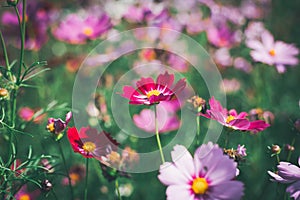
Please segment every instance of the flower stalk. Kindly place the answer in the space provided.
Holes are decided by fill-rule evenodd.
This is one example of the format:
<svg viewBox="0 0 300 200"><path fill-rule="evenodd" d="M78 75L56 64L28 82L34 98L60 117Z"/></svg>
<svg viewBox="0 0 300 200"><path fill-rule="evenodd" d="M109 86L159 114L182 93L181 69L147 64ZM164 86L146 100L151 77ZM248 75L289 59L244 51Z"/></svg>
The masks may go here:
<svg viewBox="0 0 300 200"><path fill-rule="evenodd" d="M163 164L165 161L164 155L163 153L160 139L159 135L158 122L157 111L157 107L155 104L154 108L155 120L155 130L156 138L158 146L159 149L162 162Z"/></svg>

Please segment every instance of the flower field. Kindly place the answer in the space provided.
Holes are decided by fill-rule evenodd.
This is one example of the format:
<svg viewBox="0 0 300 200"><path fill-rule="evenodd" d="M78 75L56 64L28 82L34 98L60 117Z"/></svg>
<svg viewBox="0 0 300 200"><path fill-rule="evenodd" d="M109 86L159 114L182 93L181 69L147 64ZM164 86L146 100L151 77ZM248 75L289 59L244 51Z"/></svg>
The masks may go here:
<svg viewBox="0 0 300 200"><path fill-rule="evenodd" d="M296 87L300 84L299 52L300 42L299 38L300 30L298 23L300 3L295 0L230 0L226 1L214 0L111 0L61 1L8 0L1 1L0 15L0 199L7 200L64 199L77 200L128 199L161 200L240 200L265 199L300 200L300 90Z"/></svg>

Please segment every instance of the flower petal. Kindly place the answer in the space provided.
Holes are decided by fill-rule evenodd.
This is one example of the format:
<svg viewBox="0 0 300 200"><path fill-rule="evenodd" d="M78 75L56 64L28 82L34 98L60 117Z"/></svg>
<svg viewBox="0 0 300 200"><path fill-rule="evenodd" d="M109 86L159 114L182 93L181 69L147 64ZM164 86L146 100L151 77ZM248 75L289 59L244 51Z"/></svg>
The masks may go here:
<svg viewBox="0 0 300 200"><path fill-rule="evenodd" d="M166 191L167 199L168 200L193 200L195 199L195 195L190 191L190 186L188 185L171 185L173 186L169 186Z"/></svg>
<svg viewBox="0 0 300 200"><path fill-rule="evenodd" d="M164 185L172 185L187 184L189 180L185 177L182 173L174 164L169 162L165 162L160 166L158 178Z"/></svg>
<svg viewBox="0 0 300 200"><path fill-rule="evenodd" d="M243 189L244 191L244 186L242 182L238 181L227 181L223 182L210 188L209 189L208 195L213 199L230 200L240 200L244 194Z"/></svg>

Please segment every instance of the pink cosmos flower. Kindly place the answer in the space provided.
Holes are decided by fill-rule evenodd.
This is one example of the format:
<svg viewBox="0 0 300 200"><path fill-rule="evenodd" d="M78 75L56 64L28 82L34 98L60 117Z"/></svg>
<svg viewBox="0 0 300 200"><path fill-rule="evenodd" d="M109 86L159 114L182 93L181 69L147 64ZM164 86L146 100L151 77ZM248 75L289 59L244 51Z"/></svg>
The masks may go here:
<svg viewBox="0 0 300 200"><path fill-rule="evenodd" d="M212 44L217 47L231 47L237 42L235 33L229 29L229 27L224 23L220 23L216 25L212 21L212 24L208 27L207 32L208 41Z"/></svg>
<svg viewBox="0 0 300 200"><path fill-rule="evenodd" d="M174 81L174 75L167 72L164 73L166 74L161 74L157 77L156 84L154 81L151 77L147 78L142 78L136 83L137 89L136 89L131 86L124 86L123 89L123 94L120 95L130 100L128 104L138 104L151 105L160 103L162 101L169 101L175 98L177 94L185 88L186 84L185 80L184 78L179 80L174 87L172 86Z"/></svg>
<svg viewBox="0 0 300 200"><path fill-rule="evenodd" d="M26 199L24 200L30 199L28 200L33 199L37 199L41 192L39 191L41 190L28 191L27 186L25 185L14 195L16 196L14 196L16 200L22 200Z"/></svg>
<svg viewBox="0 0 300 200"><path fill-rule="evenodd" d="M32 120L34 121L32 122L39 124L37 123L41 123L44 119L46 115L47 114L43 114L36 116L35 116L34 120L33 118L37 111L34 110L28 107L23 107L19 110L18 114L20 118L24 121L28 122Z"/></svg>
<svg viewBox="0 0 300 200"><path fill-rule="evenodd" d="M274 178L273 182L274 181L282 183L292 183L286 190L290 195L290 197L296 199L294 200L299 200L300 198L300 169L299 167L288 162L279 162L281 163L277 166L278 170L278 174L276 174L270 171L268 171L269 175L273 177ZM300 156L298 159L298 164L300 167Z"/></svg>
<svg viewBox="0 0 300 200"><path fill-rule="evenodd" d="M223 150L216 144L210 143L201 145L196 151L193 158L186 148L180 145L176 145L171 153L173 163L167 162L160 166L160 173L158 177L161 182L168 187L166 193L168 200L204 200L208 199L231 200L239 200L243 195L243 183L239 181L233 180L236 175L237 163L232 160L228 156L223 154Z"/></svg>
<svg viewBox="0 0 300 200"><path fill-rule="evenodd" d="M254 133L256 133L262 131L268 127L271 126L262 120L250 121L246 118L249 114L245 112L242 112L238 114L236 110L232 109L228 111L225 107L224 109L221 104L213 97L209 100L210 109L206 111L208 112L205 114L200 113L202 114L201 115L207 118L212 119L217 121L224 126L228 127L235 130L246 131L250 131Z"/></svg>
<svg viewBox="0 0 300 200"><path fill-rule="evenodd" d="M53 35L58 39L65 42L73 44L83 44L88 40L93 40L99 37L110 29L112 25L108 16L104 14L99 16L91 14L86 16L87 17L82 17L77 14L69 14L59 25L58 27L53 30Z"/></svg>
<svg viewBox="0 0 300 200"><path fill-rule="evenodd" d="M177 111L169 107L174 107L171 102L161 102L157 107L158 126L159 130L160 133L169 132L173 130L177 130L180 126L180 121L176 115L175 112ZM140 114L135 114L133 117L133 121L136 126L145 131L152 133L155 131L155 116L154 111L153 111L149 109L143 109Z"/></svg>
<svg viewBox="0 0 300 200"><path fill-rule="evenodd" d="M180 72L184 72L188 71L189 67L188 66L188 62L183 58L175 54L169 54L167 62L171 67Z"/></svg>
<svg viewBox="0 0 300 200"><path fill-rule="evenodd" d="M246 43L247 46L253 50L250 53L251 56L255 61L264 63L270 65L275 65L278 72L279 73L284 73L286 70L286 65L296 65L298 64L298 60L296 56L299 54L299 49L295 47L295 46L291 44L287 44L281 41L274 41L274 38L269 31L264 31L261 35L261 40L248 40Z"/></svg>
<svg viewBox="0 0 300 200"><path fill-rule="evenodd" d="M59 118L57 119L53 118L49 118L48 121L47 126L46 124L46 129L50 132L56 134L54 135L58 135L65 130L72 117L72 113L71 111L66 114L65 121L63 121L63 120Z"/></svg>

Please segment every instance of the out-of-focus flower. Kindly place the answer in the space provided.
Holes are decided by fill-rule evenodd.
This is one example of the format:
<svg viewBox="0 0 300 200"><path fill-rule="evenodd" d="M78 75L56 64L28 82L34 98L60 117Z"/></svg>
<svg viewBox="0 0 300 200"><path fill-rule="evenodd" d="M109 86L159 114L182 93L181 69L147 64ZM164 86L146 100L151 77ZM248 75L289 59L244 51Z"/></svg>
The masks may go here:
<svg viewBox="0 0 300 200"><path fill-rule="evenodd" d="M48 173L53 173L54 172L54 168L49 160L45 158L46 159L42 159L41 161L41 165L46 169Z"/></svg>
<svg viewBox="0 0 300 200"><path fill-rule="evenodd" d="M247 156L246 151L245 145L242 145L238 144L237 150L236 150L238 155L241 155L239 156L243 157Z"/></svg>
<svg viewBox="0 0 300 200"><path fill-rule="evenodd" d="M202 13L198 11L199 12L194 12L190 13L190 14L185 12L183 13L179 13L177 16L177 20L184 26L185 26L187 33L192 34L198 34L203 31L206 30L209 24L209 20L205 19L207 20L202 19Z"/></svg>
<svg viewBox="0 0 300 200"><path fill-rule="evenodd" d="M300 119L297 119L294 124L294 126L296 129L296 130L300 132Z"/></svg>
<svg viewBox="0 0 300 200"><path fill-rule="evenodd" d="M16 200L26 200L37 199L40 194L40 190L29 191L27 188L27 185L25 185L14 195L16 196L14 196Z"/></svg>
<svg viewBox="0 0 300 200"><path fill-rule="evenodd" d="M27 23L25 43L25 48L31 50L38 50L48 41L47 30L50 24L55 20L57 11L53 7L51 3L43 1L37 2L38 1L29 0L27 4L26 18L25 19ZM3 25L6 27L4 33L7 38L14 38L7 41L13 41L13 42L17 41L18 42L13 44L16 46L20 46L20 40L16 40L15 38L20 38L15 34L19 32L19 24L17 16L11 12L7 11L3 13L1 20ZM17 7L22 17L22 8L23 6L21 1L17 6Z"/></svg>
<svg viewBox="0 0 300 200"><path fill-rule="evenodd" d="M154 49L147 49L149 48L141 50L140 54L139 55L142 60L150 61L155 60L157 56L156 57L156 53Z"/></svg>
<svg viewBox="0 0 300 200"><path fill-rule="evenodd" d="M94 40L96 39L108 31L111 27L112 26L109 17L105 14L100 15L86 14L88 15L84 17L77 14L69 14L53 31L53 35L58 39L65 42L72 44L83 44L87 41L90 40Z"/></svg>
<svg viewBox="0 0 300 200"><path fill-rule="evenodd" d="M246 40L258 40L261 36L262 33L266 31L267 31L263 23L262 22L258 22L257 21L253 22L250 22L247 27L244 33L246 38Z"/></svg>
<svg viewBox="0 0 300 200"><path fill-rule="evenodd" d="M67 135L70 143L73 149L73 151L82 155L86 158L92 158L101 159L102 156L107 155L110 151L114 151L116 150L118 145L117 141L112 138L109 133L103 131L100 133L98 133L97 129L89 127L82 127L78 133L77 129L74 127L68 128Z"/></svg>
<svg viewBox="0 0 300 200"><path fill-rule="evenodd" d="M222 107L222 105L216 100L215 100L213 96L209 101L210 109L204 114L201 113L201 115L207 118L212 119L217 121L224 126L225 126L234 130L247 131L251 131L252 133L256 133L262 131L268 127L271 126L262 120L250 121L246 118L249 114L245 112L238 113L233 109L227 111L227 109Z"/></svg>
<svg viewBox="0 0 300 200"><path fill-rule="evenodd" d="M157 107L158 128L158 129L160 133L169 132L175 130L177 130L180 126L180 121L176 115L176 110L172 110L170 111L167 107L171 106L170 105L170 104L165 102L161 102ZM143 130L151 133L155 132L155 112L149 109L143 109L140 114L135 114L133 117L133 121L136 126Z"/></svg>
<svg viewBox="0 0 300 200"><path fill-rule="evenodd" d="M142 78L136 83L137 89L135 89L131 86L124 86L123 89L123 94L121 94L123 97L129 99L129 104L139 104L150 105L157 104L163 101L169 101L175 98L178 93L185 88L186 84L185 80L184 78L179 80L174 87L172 87L174 80L174 75L167 72L164 73L166 74L160 74L157 78L156 83L154 83L154 81L151 77L147 78Z"/></svg>
<svg viewBox="0 0 300 200"><path fill-rule="evenodd" d="M212 44L217 47L227 47L227 48L231 47L238 41L236 37L237 36L235 32L232 32L226 24L222 23L218 25L212 24L208 27L207 31L207 35L208 41Z"/></svg>
<svg viewBox="0 0 300 200"><path fill-rule="evenodd" d="M71 180L71 183L73 186L82 181L86 175L86 169L84 165L78 164L79 165L75 165L70 168L69 172L69 176ZM69 184L69 180L68 177L64 177L62 180L62 184L64 185L68 185Z"/></svg>
<svg viewBox="0 0 300 200"><path fill-rule="evenodd" d="M258 19L262 17L263 15L263 11L261 7L255 4L256 3L252 0L246 0L241 2L240 10L241 12L246 18L251 19Z"/></svg>
<svg viewBox="0 0 300 200"><path fill-rule="evenodd" d="M67 71L68 71L72 73L78 72L77 71L79 68L81 64L85 58L85 56L84 55L80 55L69 59L66 61L66 66L65 64Z"/></svg>
<svg viewBox="0 0 300 200"><path fill-rule="evenodd" d="M166 192L167 198L171 200L180 199L224 199L239 200L243 195L243 183L232 179L235 179L237 163L227 157L229 156L223 154L223 150L218 145L210 143L201 145L196 151L193 158L186 148L180 145L176 145L171 153L173 163L167 162L160 166L160 173L158 177L161 182L168 187Z"/></svg>
<svg viewBox="0 0 300 200"><path fill-rule="evenodd" d="M128 197L130 197L134 189L131 183L127 183L125 184L121 184L119 187L119 191L121 196ZM117 190L116 193L117 195Z"/></svg>
<svg viewBox="0 0 300 200"><path fill-rule="evenodd" d="M170 54L168 57L167 64L173 68L177 71L180 72L184 72L188 71L188 64L186 60L179 56L175 54Z"/></svg>
<svg viewBox="0 0 300 200"><path fill-rule="evenodd" d="M274 121L275 117L273 113L269 111L264 110L260 108L254 108L256 109L251 109L249 112L249 117L250 121L254 121L260 119L265 121L269 124L272 124Z"/></svg>
<svg viewBox="0 0 300 200"><path fill-rule="evenodd" d="M237 92L240 88L241 86L240 82L236 79L234 78L232 79L223 79L223 80L220 84L220 89L226 93L226 94L233 93Z"/></svg>
<svg viewBox="0 0 300 200"><path fill-rule="evenodd" d="M37 112L40 112L38 111L36 112L36 111L28 107L23 107L21 108L20 109L18 113L19 117L24 121L28 122L32 120L33 120L33 122L38 124L42 122L46 116L46 114L42 114L37 116L34 115L38 113ZM35 117L34 119L32 118Z"/></svg>
<svg viewBox="0 0 300 200"><path fill-rule="evenodd" d="M285 150L288 151L294 151L295 149L295 147L289 144L286 144L285 146Z"/></svg>
<svg viewBox="0 0 300 200"><path fill-rule="evenodd" d="M294 200L299 200L300 198L300 169L299 167L288 162L280 162L278 166L277 164L278 173L274 173L270 171L268 171L269 175L272 176L273 179L272 180L276 182L283 183L291 183L291 184L286 190L290 195L290 197L296 199ZM298 164L300 167L300 156L298 159Z"/></svg>
<svg viewBox="0 0 300 200"><path fill-rule="evenodd" d="M255 61L264 63L270 65L275 65L278 72L279 73L284 73L286 70L286 65L288 65L293 66L298 64L298 60L297 56L299 53L299 49L295 47L295 46L291 44L287 44L281 41L274 41L274 39L270 32L266 31L264 31L261 35L261 41L259 40L248 40L246 43L247 46L253 50L250 53L251 56Z"/></svg>
<svg viewBox="0 0 300 200"><path fill-rule="evenodd" d="M235 58L233 62L233 66L237 69L241 70L247 73L250 73L252 70L252 65L245 59L241 57L236 57L238 58Z"/></svg>
<svg viewBox="0 0 300 200"><path fill-rule="evenodd" d="M223 67L227 67L232 65L233 60L231 56L228 48L222 47L224 48L220 48L215 51L213 55L214 61L215 61L217 65L219 65Z"/></svg>
<svg viewBox="0 0 300 200"><path fill-rule="evenodd" d="M48 121L46 128L48 131L54 134L55 134L56 140L57 140L61 139L63 135L62 133L66 128L68 124L72 117L72 113L71 111L66 114L66 116L65 121L59 118L57 119L53 118L49 118Z"/></svg>

